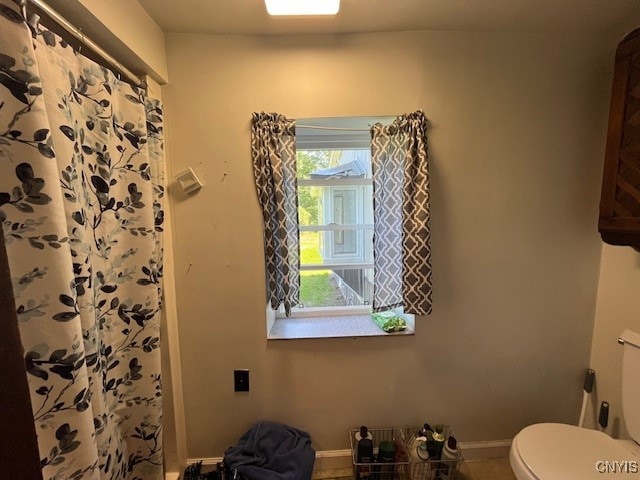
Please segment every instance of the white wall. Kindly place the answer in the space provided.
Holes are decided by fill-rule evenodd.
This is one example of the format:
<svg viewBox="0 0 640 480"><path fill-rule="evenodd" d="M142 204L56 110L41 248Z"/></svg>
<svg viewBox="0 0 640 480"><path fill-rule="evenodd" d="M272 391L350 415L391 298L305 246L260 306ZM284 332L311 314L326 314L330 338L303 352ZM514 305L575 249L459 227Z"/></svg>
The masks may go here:
<svg viewBox="0 0 640 480"><path fill-rule="evenodd" d="M257 419L279 420L309 431L318 450L348 449L347 430L361 424L380 426L444 422L452 424L463 441L511 438L524 425L540 421L577 422L584 370L589 362L601 246L596 228L614 43L591 36L531 35L452 32L414 32L328 36L264 37L167 34L167 55L171 81L164 89L173 173L191 165L206 185L193 197L175 196L175 259L189 458L219 456ZM293 118L351 115L392 115L423 108L432 125L429 132L432 182L434 314L418 320L414 337L275 341L265 340L261 218L254 187L250 155L250 120L252 111L276 111ZM232 369L251 369L251 393L234 394Z"/></svg>
<svg viewBox="0 0 640 480"><path fill-rule="evenodd" d="M156 82L163 84L168 80L163 31L140 5L137 1L127 0L47 0L48 4L111 55L136 74L148 75Z"/></svg>
<svg viewBox="0 0 640 480"><path fill-rule="evenodd" d="M187 462L187 454L182 374L178 328L179 318L176 297L173 231L173 203L167 190L164 199L163 270L163 305L160 329L162 361L163 427L164 468L168 478L170 473L176 474L183 471ZM170 147L168 136L165 128L164 146L165 160L164 169L165 187L171 183L170 167L171 161L169 153ZM163 101L162 90L159 84L148 77L148 96Z"/></svg>
<svg viewBox="0 0 640 480"><path fill-rule="evenodd" d="M640 333L640 259L640 254L629 247L617 247L605 245L602 253L601 268L591 358L591 366L596 372L596 387L593 392L589 418L591 425L596 425L599 403L606 400L610 405L609 427L606 431L616 437L628 437L622 413L621 396L622 348L616 341L625 328Z"/></svg>

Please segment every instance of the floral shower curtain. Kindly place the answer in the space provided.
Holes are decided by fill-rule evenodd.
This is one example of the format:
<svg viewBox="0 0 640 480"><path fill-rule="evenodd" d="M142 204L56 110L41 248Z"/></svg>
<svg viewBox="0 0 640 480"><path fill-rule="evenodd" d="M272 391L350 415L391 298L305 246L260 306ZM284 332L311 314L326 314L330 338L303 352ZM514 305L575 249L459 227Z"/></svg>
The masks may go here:
<svg viewBox="0 0 640 480"><path fill-rule="evenodd" d="M31 33L14 2L0 0L0 217L7 248L44 478L49 479L161 479L162 471L161 384L159 343L162 209L162 110L160 104L118 79L110 71L77 54L64 41L46 29Z"/></svg>
<svg viewBox="0 0 640 480"><path fill-rule="evenodd" d="M372 141L372 166L374 209L374 288L373 308L376 312L403 305L405 313L424 315L431 313L432 303L431 295L432 291L430 228L429 178L427 144L427 120L421 110L400 116L390 125L375 124L371 129Z"/></svg>

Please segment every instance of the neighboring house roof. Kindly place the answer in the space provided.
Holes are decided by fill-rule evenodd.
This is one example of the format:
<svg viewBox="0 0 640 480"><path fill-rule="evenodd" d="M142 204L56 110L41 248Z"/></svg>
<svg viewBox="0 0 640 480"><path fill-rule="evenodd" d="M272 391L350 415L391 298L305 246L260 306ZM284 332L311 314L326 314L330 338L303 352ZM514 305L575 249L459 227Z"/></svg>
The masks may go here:
<svg viewBox="0 0 640 480"><path fill-rule="evenodd" d="M334 167L324 169L320 169L310 173L310 178L315 179L340 178L351 177L364 177L366 173L366 170L358 160L355 160L350 162L338 165Z"/></svg>

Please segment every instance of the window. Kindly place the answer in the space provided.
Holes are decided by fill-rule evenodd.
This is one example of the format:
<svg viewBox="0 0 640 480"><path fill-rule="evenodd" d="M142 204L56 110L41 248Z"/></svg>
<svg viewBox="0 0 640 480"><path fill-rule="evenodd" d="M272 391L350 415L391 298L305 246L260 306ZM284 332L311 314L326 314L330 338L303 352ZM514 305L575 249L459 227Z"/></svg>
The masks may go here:
<svg viewBox="0 0 640 480"><path fill-rule="evenodd" d="M308 338L322 336L354 336L366 336L380 334L379 327L365 332L373 323L368 313L394 309L412 314L427 315L431 312L431 268L428 158L426 133L427 121L422 110L393 118L289 119L278 113L253 113L251 144L256 189L263 214L267 305L267 329L270 338ZM321 316L327 328L319 332L311 317ZM278 333L278 324L289 331ZM276 322L276 310L280 311L280 321ZM342 328L350 322L355 328Z"/></svg>
<svg viewBox="0 0 640 480"><path fill-rule="evenodd" d="M370 140L369 126L376 122L387 123L393 119L368 117L349 117L345 118L313 118L296 120L296 145L298 188L298 211L300 242L300 303L293 313L303 315L320 310L323 314L368 311L373 299L373 207ZM318 128L304 128L309 125Z"/></svg>
<svg viewBox="0 0 640 480"><path fill-rule="evenodd" d="M306 178L298 176L298 205L300 228L300 307L317 307L363 305L371 305L373 292L372 189L370 170L370 153L366 150L297 150L297 160L301 172L311 166L315 167Z"/></svg>

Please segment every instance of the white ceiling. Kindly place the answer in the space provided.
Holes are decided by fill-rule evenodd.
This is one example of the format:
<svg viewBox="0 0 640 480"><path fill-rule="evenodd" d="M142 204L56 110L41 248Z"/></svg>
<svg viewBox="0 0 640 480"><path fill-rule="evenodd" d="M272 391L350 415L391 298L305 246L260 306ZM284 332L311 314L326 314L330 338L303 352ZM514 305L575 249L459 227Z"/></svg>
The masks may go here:
<svg viewBox="0 0 640 480"><path fill-rule="evenodd" d="M262 0L137 0L165 32L221 34L246 34L269 35L317 33L344 33L388 31L433 30L532 32L561 33L609 33L621 35L640 26L640 0L342 0L340 12L335 17L297 18L276 18L268 16Z"/></svg>

